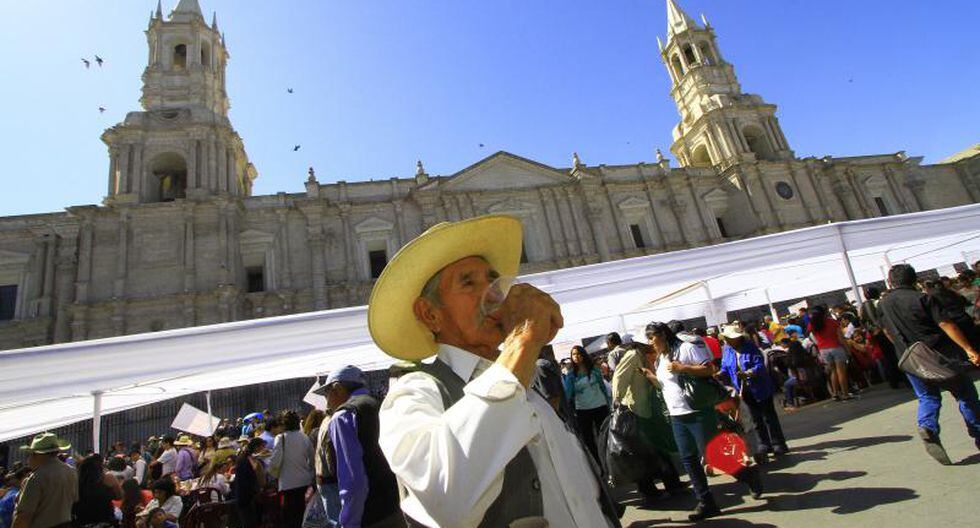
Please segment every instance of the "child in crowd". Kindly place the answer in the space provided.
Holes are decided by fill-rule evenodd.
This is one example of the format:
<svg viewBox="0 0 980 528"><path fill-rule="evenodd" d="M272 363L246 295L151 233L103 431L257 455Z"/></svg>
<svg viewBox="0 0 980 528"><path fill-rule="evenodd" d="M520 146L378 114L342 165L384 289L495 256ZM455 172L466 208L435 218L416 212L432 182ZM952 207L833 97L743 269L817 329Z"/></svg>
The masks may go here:
<svg viewBox="0 0 980 528"><path fill-rule="evenodd" d="M149 526L153 528L178 528L178 525L174 522L167 519L167 514L163 508L156 507L148 513Z"/></svg>

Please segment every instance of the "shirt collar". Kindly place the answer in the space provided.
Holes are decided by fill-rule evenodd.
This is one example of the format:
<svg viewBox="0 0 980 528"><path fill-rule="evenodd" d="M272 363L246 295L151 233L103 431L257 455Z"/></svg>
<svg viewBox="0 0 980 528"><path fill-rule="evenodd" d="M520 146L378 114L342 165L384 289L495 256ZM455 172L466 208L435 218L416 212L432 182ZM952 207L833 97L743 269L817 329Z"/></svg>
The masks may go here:
<svg viewBox="0 0 980 528"><path fill-rule="evenodd" d="M366 387L362 387L355 390L350 393L350 396L365 395L370 393Z"/></svg>
<svg viewBox="0 0 980 528"><path fill-rule="evenodd" d="M481 372L491 365L488 360L470 352L454 346L440 343L438 349L437 358L448 365L458 377L466 381L471 380L476 374L479 366Z"/></svg>

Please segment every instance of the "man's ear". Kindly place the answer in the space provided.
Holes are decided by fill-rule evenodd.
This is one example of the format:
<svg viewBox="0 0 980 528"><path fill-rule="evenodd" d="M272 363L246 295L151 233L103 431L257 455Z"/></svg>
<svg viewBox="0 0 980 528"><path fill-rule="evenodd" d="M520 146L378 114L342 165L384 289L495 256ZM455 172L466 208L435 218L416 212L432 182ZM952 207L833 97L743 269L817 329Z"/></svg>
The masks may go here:
<svg viewBox="0 0 980 528"><path fill-rule="evenodd" d="M416 318L423 324L434 334L438 334L441 330L441 313L431 301L425 298L418 297L413 304L413 311Z"/></svg>

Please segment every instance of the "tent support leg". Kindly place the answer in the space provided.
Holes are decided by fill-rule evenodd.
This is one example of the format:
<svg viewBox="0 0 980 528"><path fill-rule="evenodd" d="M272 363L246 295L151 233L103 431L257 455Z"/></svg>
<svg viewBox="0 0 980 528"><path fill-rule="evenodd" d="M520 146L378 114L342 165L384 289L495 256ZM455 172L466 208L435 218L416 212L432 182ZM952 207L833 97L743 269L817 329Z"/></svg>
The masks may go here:
<svg viewBox="0 0 980 528"><path fill-rule="evenodd" d="M774 306L769 293L769 288L765 288L764 290L767 302L770 312L772 318L775 322L779 323L779 318L778 313Z"/></svg>
<svg viewBox="0 0 980 528"><path fill-rule="evenodd" d="M214 420L212 412L211 401L211 391L209 390L205 393L206 398L206 402L208 417L208 429L210 434L213 435L214 433L214 426L213 424Z"/></svg>
<svg viewBox="0 0 980 528"><path fill-rule="evenodd" d="M836 229L835 230L839 249L849 281L850 281L853 293L857 302L859 308L863 303L863 299L861 295L847 251L846 245L839 225L835 225Z"/></svg>
<svg viewBox="0 0 980 528"><path fill-rule="evenodd" d="M93 422L92 426L93 444L93 453L101 453L100 439L101 433L102 396L104 392L100 391L92 391L93 401Z"/></svg>

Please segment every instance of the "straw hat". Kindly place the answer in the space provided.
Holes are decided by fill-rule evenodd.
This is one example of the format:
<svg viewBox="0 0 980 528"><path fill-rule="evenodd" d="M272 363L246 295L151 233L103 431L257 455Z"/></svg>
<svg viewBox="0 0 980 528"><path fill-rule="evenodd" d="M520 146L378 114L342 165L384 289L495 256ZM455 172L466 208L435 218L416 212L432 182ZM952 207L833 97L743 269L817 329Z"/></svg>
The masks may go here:
<svg viewBox="0 0 980 528"><path fill-rule="evenodd" d="M219 441L216 448L217 450L228 449L237 449L237 444L228 437L222 437Z"/></svg>
<svg viewBox="0 0 980 528"><path fill-rule="evenodd" d="M732 325L727 325L722 327L722 337L729 339L735 339L744 337L745 334L740 330L739 331L738 325L734 324Z"/></svg>
<svg viewBox="0 0 980 528"><path fill-rule="evenodd" d="M186 434L181 434L178 438L173 444L175 446L192 446L194 443L190 436Z"/></svg>
<svg viewBox="0 0 980 528"><path fill-rule="evenodd" d="M403 247L389 262L374 286L368 307L368 322L370 334L379 348L397 359L418 361L436 354L437 346L430 330L415 318L413 305L428 280L446 266L462 259L473 256L483 257L501 276L516 275L519 269L522 246L522 224L517 218L503 215L487 215L457 222L446 222L435 225Z"/></svg>
<svg viewBox="0 0 980 528"><path fill-rule="evenodd" d="M54 433L43 433L34 437L30 445L21 446L20 450L28 453L39 454L53 454L69 450L72 445L60 439Z"/></svg>

